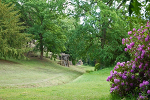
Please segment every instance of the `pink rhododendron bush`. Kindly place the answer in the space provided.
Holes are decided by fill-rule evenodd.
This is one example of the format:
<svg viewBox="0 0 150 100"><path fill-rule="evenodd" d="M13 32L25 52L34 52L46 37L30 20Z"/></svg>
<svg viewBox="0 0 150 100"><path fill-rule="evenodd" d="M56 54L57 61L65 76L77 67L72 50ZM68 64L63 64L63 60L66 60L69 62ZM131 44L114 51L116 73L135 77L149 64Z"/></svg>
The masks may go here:
<svg viewBox="0 0 150 100"><path fill-rule="evenodd" d="M150 99L150 32L150 22L148 21L146 25L147 26L141 26L141 28L139 29L135 29L134 27L133 31L129 31L128 33L129 37L130 38L122 39L122 44L126 45L125 51L130 53L132 59L131 61L123 62L122 63L118 62L116 66L113 68L115 69L110 72L110 76L108 76L107 81L110 81L111 83L110 93L114 94L118 94L121 96L125 96L129 94L136 95L138 95L138 99L142 100L143 99Z"/></svg>

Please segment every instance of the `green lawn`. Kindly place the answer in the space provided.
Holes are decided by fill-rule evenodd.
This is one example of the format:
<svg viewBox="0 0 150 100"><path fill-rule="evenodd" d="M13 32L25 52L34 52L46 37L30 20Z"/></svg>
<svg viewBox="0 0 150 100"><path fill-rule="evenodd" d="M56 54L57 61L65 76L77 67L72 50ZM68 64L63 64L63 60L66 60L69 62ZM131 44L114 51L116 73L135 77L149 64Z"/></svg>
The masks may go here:
<svg viewBox="0 0 150 100"><path fill-rule="evenodd" d="M19 64L15 64L11 62L8 62L0 61L0 100L35 100L45 100L43 99L50 100L112 100L111 96L109 92L110 85L109 84L106 80L112 68L106 68L96 72L92 72L83 74L86 70L90 70L94 69L93 67L81 66L71 66L70 68L57 65L55 62L47 60L35 60L33 59L29 61L17 61L18 63Z"/></svg>

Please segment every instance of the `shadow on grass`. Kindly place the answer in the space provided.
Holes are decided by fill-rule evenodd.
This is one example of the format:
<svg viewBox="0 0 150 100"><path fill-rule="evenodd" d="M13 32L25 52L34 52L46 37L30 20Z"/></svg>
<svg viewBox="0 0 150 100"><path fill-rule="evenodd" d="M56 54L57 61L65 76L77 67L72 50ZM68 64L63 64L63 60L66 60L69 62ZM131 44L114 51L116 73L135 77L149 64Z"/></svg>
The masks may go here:
<svg viewBox="0 0 150 100"><path fill-rule="evenodd" d="M2 59L0 59L0 64L3 64L1 63L6 64L20 64L20 63L13 61L6 60Z"/></svg>

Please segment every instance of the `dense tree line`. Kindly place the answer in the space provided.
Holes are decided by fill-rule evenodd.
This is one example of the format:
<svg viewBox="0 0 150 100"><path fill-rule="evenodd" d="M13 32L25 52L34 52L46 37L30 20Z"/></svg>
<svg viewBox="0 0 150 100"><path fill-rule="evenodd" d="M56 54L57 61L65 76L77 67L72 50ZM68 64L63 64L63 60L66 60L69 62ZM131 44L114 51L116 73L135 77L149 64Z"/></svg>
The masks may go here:
<svg viewBox="0 0 150 100"><path fill-rule="evenodd" d="M122 45L122 38L129 37L125 34L134 27L139 27L140 23L144 23L147 18L148 20L149 14L149 5L147 5L147 0L144 2L139 2L136 0L135 1L131 0L127 5L128 0L86 0L88 1L82 0L68 0L70 1L62 0L4 0L0 1L1 5L0 14L0 18L1 30L0 35L1 45L0 43L1 48L0 49L1 57L18 57L24 53L28 51L28 48L24 49L27 42L31 39L37 40L36 50L40 50L40 58L43 59L43 52L53 52L53 57L57 57L55 55L62 52L69 53L71 58L74 62L78 59L94 61L96 63L100 63L101 67L105 67L115 63L113 62L123 61L127 61L130 57L128 53L124 52L124 45ZM13 17L5 17L7 20L3 20L2 7L8 11L4 11L6 15L10 15ZM141 6L145 7L145 13L140 13ZM9 22L4 21L14 19L13 16L17 19ZM29 40L29 35L33 35ZM2 25L5 23L8 25ZM82 18L82 23L80 22ZM9 38L11 34L11 39ZM14 23L14 25L10 23Z"/></svg>
<svg viewBox="0 0 150 100"><path fill-rule="evenodd" d="M132 5L136 2L131 1L129 6L126 4L127 0L119 0L115 1L113 0L98 0L94 1L92 0L84 1L72 0L73 3L75 8L76 9L69 13L72 15L78 22L79 18L83 18L84 22L82 24L78 24L76 25L76 29L73 30L72 35L69 39L70 40L69 49L70 52L74 58L81 58L85 60L90 59L90 61L96 60L95 61L95 63L100 63L101 67L105 67L110 65L118 61L126 61L130 59L130 58L129 54L124 52L124 47L121 43L121 38L125 38L127 37L126 32L127 34L128 30L133 28L134 27L139 27L140 23L144 23L144 21L142 18L142 14L133 9L133 11L131 11L130 7L133 6L132 8L136 7ZM132 16L127 16L130 15Z"/></svg>

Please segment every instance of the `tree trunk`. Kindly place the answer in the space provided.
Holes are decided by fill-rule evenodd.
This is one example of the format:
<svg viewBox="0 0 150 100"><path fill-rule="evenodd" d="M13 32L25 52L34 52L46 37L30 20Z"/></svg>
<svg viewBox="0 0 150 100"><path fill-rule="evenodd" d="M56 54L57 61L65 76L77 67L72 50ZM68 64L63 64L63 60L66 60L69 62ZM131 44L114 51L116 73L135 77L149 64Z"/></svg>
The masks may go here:
<svg viewBox="0 0 150 100"><path fill-rule="evenodd" d="M43 59L43 37L41 33L39 34L40 38L40 53L41 51L40 55L40 59Z"/></svg>
<svg viewBox="0 0 150 100"><path fill-rule="evenodd" d="M103 49L105 44L106 34L106 27L105 23L103 23L102 28L102 33L101 46L102 50Z"/></svg>

